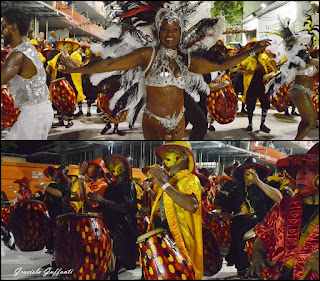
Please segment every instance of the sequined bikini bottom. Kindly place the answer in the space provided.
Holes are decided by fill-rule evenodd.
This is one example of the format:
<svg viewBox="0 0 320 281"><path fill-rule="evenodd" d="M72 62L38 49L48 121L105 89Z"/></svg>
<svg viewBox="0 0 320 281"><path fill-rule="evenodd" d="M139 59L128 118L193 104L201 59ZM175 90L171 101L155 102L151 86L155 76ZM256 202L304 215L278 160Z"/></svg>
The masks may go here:
<svg viewBox="0 0 320 281"><path fill-rule="evenodd" d="M147 109L145 107L144 113L145 113L150 116L149 117L151 120L151 116L152 117L158 120L158 121L166 130L169 133L176 128L182 118L185 111L185 110L184 106L180 113L176 116L176 112L173 112L173 117L167 116L163 118L156 115L151 112Z"/></svg>
<svg viewBox="0 0 320 281"><path fill-rule="evenodd" d="M311 99L313 95L313 91L311 90L310 89L298 84L293 84L289 90L291 96L296 96L299 92L300 91L307 93L310 97Z"/></svg>

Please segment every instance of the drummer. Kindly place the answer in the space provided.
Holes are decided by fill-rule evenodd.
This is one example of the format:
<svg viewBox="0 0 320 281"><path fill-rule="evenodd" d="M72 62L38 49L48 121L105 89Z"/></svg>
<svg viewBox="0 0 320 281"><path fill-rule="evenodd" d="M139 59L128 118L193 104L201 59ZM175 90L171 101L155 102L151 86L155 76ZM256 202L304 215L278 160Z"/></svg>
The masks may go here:
<svg viewBox="0 0 320 281"><path fill-rule="evenodd" d="M49 213L49 215L52 220L53 232L56 227L56 217L63 214L67 213L72 212L70 205L71 186L67 177L68 169L64 166L60 166L57 168L50 166L43 171L45 175L53 181L47 186L41 174L38 179L39 185L34 187L44 190L44 196L43 201L47 208ZM53 235L47 245L48 253L53 253ZM51 265L54 267L55 265L54 258ZM50 265L46 266L49 267Z"/></svg>
<svg viewBox="0 0 320 281"><path fill-rule="evenodd" d="M270 69L274 72L276 72L276 70L272 64L268 55L264 53L264 50L262 50L256 54L252 54L238 65L238 72L243 75L244 92L242 96L242 102L247 104L248 119L249 123L247 128L247 132L252 132L253 128L253 124L252 121L257 99L259 99L261 103L262 112L261 113L261 118L260 131L267 133L271 130L265 125L265 121L267 116L268 109L270 108L270 104L265 93L265 88L263 78L265 74L269 73ZM258 41L256 38L252 38L250 42L251 43Z"/></svg>
<svg viewBox="0 0 320 281"><path fill-rule="evenodd" d="M89 194L94 193L103 196L103 195L109 184L109 181L107 177L107 171L104 160L102 158L98 158L92 161L86 161L81 164L79 168L78 182L80 198L84 201L84 210L87 211L96 212L97 210L93 208L97 208L99 204L95 201L90 200Z"/></svg>
<svg viewBox="0 0 320 281"><path fill-rule="evenodd" d="M77 50L79 49L80 45L72 40L71 38L66 38L66 40L60 41L56 44L56 49L57 49L63 52L57 54L54 58L47 62L47 67L46 69L47 73L51 73L51 83L49 88L50 92L50 96L52 99L52 82L59 78L65 77L75 91L77 97L76 102L78 103L85 99L85 96L83 92L82 83L82 78L80 73L67 74L60 71L60 67L59 58L62 55L68 59L75 67L80 67L82 64L82 58L81 54ZM63 116L61 112L58 112L58 118L59 122L53 125L55 127L60 126L64 126L64 117L68 118L68 123L65 128L70 128L73 124L73 119L74 111L67 116Z"/></svg>
<svg viewBox="0 0 320 281"><path fill-rule="evenodd" d="M319 142L305 154L300 154L292 155L286 158L278 160L276 164L277 169L285 170L292 178L296 179L297 194L291 197L286 197L278 203L274 205L263 221L254 227L254 231L257 237L254 243L252 255L253 259L253 264L245 276L250 277L256 274L260 276L260 272L266 267L272 266L268 270L270 275L268 279L273 280L319 280Z"/></svg>
<svg viewBox="0 0 320 281"><path fill-rule="evenodd" d="M236 168L233 175L237 182L236 186L232 188L222 206L222 213L225 213L224 218L232 220L231 227L231 244L227 255L225 258L229 265L235 265L239 276L244 276L248 267L250 266L247 255L244 251L244 243L243 238L245 233L251 229L262 220L274 204L282 199L282 194L278 189L270 185L269 182L265 182L269 173L269 168L263 164L258 164L254 158L247 158L243 164ZM229 213L229 217L225 215Z"/></svg>
<svg viewBox="0 0 320 281"><path fill-rule="evenodd" d="M136 268L137 247L136 243L138 232L136 215L137 211L137 203L136 190L133 182L132 181L132 169L130 164L125 157L117 154L110 154L106 157L105 161L107 169L111 172L114 179L102 196L97 193L90 193L89 195L90 199L98 202L102 211L104 223L113 241L113 247L112 251L116 257L115 269L110 275L110 280L118 280L118 272L121 267L124 267L128 270L132 270Z"/></svg>
<svg viewBox="0 0 320 281"><path fill-rule="evenodd" d="M167 169L157 166L150 168L149 173L154 179L158 186L160 186L158 194L152 209L150 223L147 232L155 228L161 227L167 230L177 244L179 248L193 265L195 271L196 279L202 279L203 275L203 252L202 229L201 192L201 186L200 181L195 174L195 164L191 144L186 141L179 141L171 143L167 143L157 148L155 152L158 157L164 164ZM156 213L160 213L160 219L156 219Z"/></svg>
<svg viewBox="0 0 320 281"><path fill-rule="evenodd" d="M17 196L15 200L14 199L14 204L22 200L26 200L30 199L31 195L31 192L29 184L30 180L26 177L23 177L23 178L19 180L16 180L13 182L19 184L19 191L16 191L13 187L9 186L9 187L16 195Z"/></svg>

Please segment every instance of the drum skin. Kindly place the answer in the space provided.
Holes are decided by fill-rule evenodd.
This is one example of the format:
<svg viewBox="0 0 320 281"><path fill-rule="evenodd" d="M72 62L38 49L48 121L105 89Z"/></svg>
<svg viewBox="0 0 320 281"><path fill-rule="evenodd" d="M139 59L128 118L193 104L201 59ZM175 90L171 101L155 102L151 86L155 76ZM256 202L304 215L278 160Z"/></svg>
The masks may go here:
<svg viewBox="0 0 320 281"><path fill-rule="evenodd" d="M110 105L109 102L113 95L108 95L100 93L99 92L97 99L97 104L101 111L107 116L111 123L120 124L118 123L124 122L126 121L126 117L128 114L128 110L125 110L120 112L115 116L113 116L112 112L109 108Z"/></svg>
<svg viewBox="0 0 320 281"><path fill-rule="evenodd" d="M254 229L252 229L245 233L244 238L245 243L246 247L246 251L247 253L248 259L251 265L252 265L252 253L254 242L256 238L255 234L253 230ZM261 277L265 280L267 280L269 275L269 271L266 269L264 269L261 273Z"/></svg>
<svg viewBox="0 0 320 281"><path fill-rule="evenodd" d="M109 235L100 216L89 214L80 214L70 213L56 217L57 229L54 236L54 253L57 266L66 271L73 269L73 274L62 276L64 280L104 280L110 259L111 251L111 240Z"/></svg>
<svg viewBox="0 0 320 281"><path fill-rule="evenodd" d="M233 88L232 83L228 75L226 75L222 78L229 80L230 84L226 87L218 91L211 91L209 96L207 99L207 109L210 114L218 123L222 124L226 124L230 123L235 119L238 108L238 99L236 94Z"/></svg>
<svg viewBox="0 0 320 281"><path fill-rule="evenodd" d="M2 86L1 89L1 127L4 128L12 127L17 120L20 113L20 111L18 108L14 108L14 101L11 92L9 88L5 86Z"/></svg>
<svg viewBox="0 0 320 281"><path fill-rule="evenodd" d="M203 240L203 250L204 272L204 276L211 276L217 273L221 270L222 266L222 258L220 254L220 250L218 244L217 239L214 233L208 228L203 226L202 228Z"/></svg>
<svg viewBox="0 0 320 281"><path fill-rule="evenodd" d="M1 206L1 219L3 223L7 226L8 226L8 224L9 218L13 208L12 206Z"/></svg>
<svg viewBox="0 0 320 281"><path fill-rule="evenodd" d="M18 248L22 251L38 251L44 249L47 243L52 236L52 224L46 207L42 201L32 200L23 200L17 203L16 203L13 209L9 218L9 228L12 232L14 236L15 242Z"/></svg>
<svg viewBox="0 0 320 281"><path fill-rule="evenodd" d="M74 90L68 81L64 78L53 80L51 85L52 89L52 101L57 110L63 114L67 115L73 113L75 109L76 101L76 95Z"/></svg>
<svg viewBox="0 0 320 281"><path fill-rule="evenodd" d="M165 230L156 229L139 237L137 241L140 255L139 262L146 280L195 280L195 273L192 265L187 260L186 256L181 252L176 244L170 239Z"/></svg>

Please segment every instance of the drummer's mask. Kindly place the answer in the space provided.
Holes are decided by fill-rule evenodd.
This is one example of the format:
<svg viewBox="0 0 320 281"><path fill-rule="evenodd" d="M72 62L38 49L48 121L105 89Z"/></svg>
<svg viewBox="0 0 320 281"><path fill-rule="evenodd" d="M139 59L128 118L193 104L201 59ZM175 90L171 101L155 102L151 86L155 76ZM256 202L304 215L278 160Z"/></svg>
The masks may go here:
<svg viewBox="0 0 320 281"><path fill-rule="evenodd" d="M181 151L173 150L168 150L165 154L165 158L163 160L165 164L169 169L176 165L177 164L181 163L183 159L184 159L183 154Z"/></svg>
<svg viewBox="0 0 320 281"><path fill-rule="evenodd" d="M110 170L113 176L117 177L118 176L124 172L125 168L124 164L120 161L114 161L114 162L110 164Z"/></svg>
<svg viewBox="0 0 320 281"><path fill-rule="evenodd" d="M315 171L308 169L308 167L304 167L297 173L296 182L296 186L300 195L304 197L309 197L307 196L314 195L319 189L319 174Z"/></svg>

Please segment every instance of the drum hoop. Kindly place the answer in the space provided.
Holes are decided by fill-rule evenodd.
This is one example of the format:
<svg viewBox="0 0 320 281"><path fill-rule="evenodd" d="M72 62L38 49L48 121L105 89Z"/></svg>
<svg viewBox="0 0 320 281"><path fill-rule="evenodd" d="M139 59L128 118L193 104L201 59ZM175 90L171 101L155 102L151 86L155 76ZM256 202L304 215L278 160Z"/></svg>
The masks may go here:
<svg viewBox="0 0 320 281"><path fill-rule="evenodd" d="M14 205L20 204L23 203L27 204L30 203L40 204L45 206L45 203L43 201L37 200L33 200L33 199L31 200L22 200L18 202L16 202L18 203Z"/></svg>
<svg viewBox="0 0 320 281"><path fill-rule="evenodd" d="M60 78L59 78L52 81L52 83L54 83L62 80L66 80L66 78L64 77Z"/></svg>
<svg viewBox="0 0 320 281"><path fill-rule="evenodd" d="M167 232L165 229L161 228L157 228L144 234L139 236L137 239L137 244L142 243L146 241L153 236L157 234L164 233L166 234Z"/></svg>
<svg viewBox="0 0 320 281"><path fill-rule="evenodd" d="M253 228L249 230L244 234L243 240L246 241L252 238L256 237L256 235L254 231L254 228Z"/></svg>
<svg viewBox="0 0 320 281"><path fill-rule="evenodd" d="M63 214L56 217L56 220L61 220L67 218L75 218L73 219L78 218L98 218L102 219L103 217L97 215L91 214L85 214L87 213L81 214L71 212L69 213Z"/></svg>

